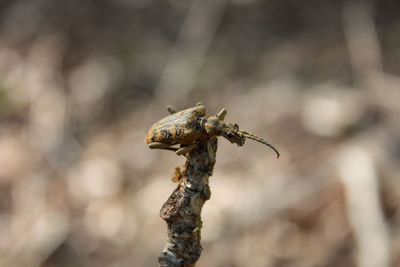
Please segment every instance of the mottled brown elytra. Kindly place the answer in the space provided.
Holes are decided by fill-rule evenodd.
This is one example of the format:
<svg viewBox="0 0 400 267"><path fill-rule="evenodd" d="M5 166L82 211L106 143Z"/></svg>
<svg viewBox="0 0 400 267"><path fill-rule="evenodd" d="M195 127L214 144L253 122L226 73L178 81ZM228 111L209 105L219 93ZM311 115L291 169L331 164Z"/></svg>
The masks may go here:
<svg viewBox="0 0 400 267"><path fill-rule="evenodd" d="M258 137L253 134L243 130L239 130L239 125L227 123L223 121L227 111L224 107L216 116L206 116L204 104L198 103L195 107L177 112L175 108L168 106L167 109L172 114L156 122L149 130L146 135L145 141L151 149L165 149L175 151L177 155L182 155L188 153L195 148L199 141L205 139L210 139L216 136L223 136L232 143L236 143L238 146L242 146L247 138L252 139L268 146L276 152L278 159L280 155L277 149L266 141ZM209 141L208 150L210 161L215 162L215 153ZM175 145L181 145L181 148L173 147Z"/></svg>

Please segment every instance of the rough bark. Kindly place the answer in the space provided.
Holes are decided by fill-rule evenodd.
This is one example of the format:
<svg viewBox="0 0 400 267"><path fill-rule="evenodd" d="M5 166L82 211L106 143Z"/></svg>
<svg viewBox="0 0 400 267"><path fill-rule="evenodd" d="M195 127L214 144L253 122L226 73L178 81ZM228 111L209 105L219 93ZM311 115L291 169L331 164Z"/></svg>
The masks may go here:
<svg viewBox="0 0 400 267"><path fill-rule="evenodd" d="M187 155L187 159L178 186L173 192L169 198L163 205L160 212L160 217L164 219L168 225L168 239L166 244L158 259L160 266L165 267L185 267L194 266L201 254L202 248L200 243L202 222L201 217L201 211L204 204L210 198L211 194L209 186L209 178L212 174L214 165L210 160L208 155L207 146L208 140L202 140L196 148ZM217 137L211 140L215 152L217 148Z"/></svg>

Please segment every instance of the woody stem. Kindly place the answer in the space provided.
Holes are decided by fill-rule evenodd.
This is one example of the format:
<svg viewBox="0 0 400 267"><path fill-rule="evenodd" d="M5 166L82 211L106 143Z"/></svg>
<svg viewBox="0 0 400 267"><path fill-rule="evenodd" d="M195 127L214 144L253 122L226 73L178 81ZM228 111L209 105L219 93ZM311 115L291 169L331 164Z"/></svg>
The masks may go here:
<svg viewBox="0 0 400 267"><path fill-rule="evenodd" d="M204 204L210 197L211 193L208 182L213 171L214 163L210 161L207 146L210 141L215 152L217 148L217 138L213 138L211 141L207 140L200 141L198 145L188 154L183 173L183 178L179 181L179 185L173 192L169 198L163 205L160 212L160 217L166 221L168 226L168 239L166 244L158 259L160 266L165 267L185 267L194 266L201 254L202 248L200 243L202 222L201 219L201 211Z"/></svg>

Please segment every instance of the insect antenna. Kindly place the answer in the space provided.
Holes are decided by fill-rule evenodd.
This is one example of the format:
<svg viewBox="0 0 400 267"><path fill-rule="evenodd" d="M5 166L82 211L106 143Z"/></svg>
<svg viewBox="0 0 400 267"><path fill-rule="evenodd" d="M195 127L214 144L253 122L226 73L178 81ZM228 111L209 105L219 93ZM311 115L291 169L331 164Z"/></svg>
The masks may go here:
<svg viewBox="0 0 400 267"><path fill-rule="evenodd" d="M239 130L238 133L240 133L244 136L248 138L256 141L266 145L270 147L277 155L277 158L281 157L279 152L274 146L270 144L266 141L263 139L258 137L253 134L243 130Z"/></svg>

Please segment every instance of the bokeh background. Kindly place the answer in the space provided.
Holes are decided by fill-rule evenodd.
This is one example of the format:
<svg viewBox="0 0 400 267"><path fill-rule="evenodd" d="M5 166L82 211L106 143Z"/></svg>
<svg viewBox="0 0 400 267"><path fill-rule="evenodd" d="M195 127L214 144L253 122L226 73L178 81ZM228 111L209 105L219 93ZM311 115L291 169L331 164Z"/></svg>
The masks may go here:
<svg viewBox="0 0 400 267"><path fill-rule="evenodd" d="M157 257L166 242L166 223L158 217L161 206L176 186L171 180L174 168L183 164L185 159L167 151L148 149L144 143L145 132L157 120L167 115L166 106L171 103L178 109L193 107L199 100L205 104L209 115L216 114L223 106L229 111L225 119L266 139L281 151L279 161L269 148L250 140L241 148L220 138L214 175L210 179L212 196L203 209L202 245L204 250L197 266L243 267L272 267L349 266L372 267L400 266L400 2L396 0L346 1L311 0L300 1L222 0L159 1L139 0L69 0L0 0L0 267L67 267L71 266L104 267L158 266Z"/></svg>

